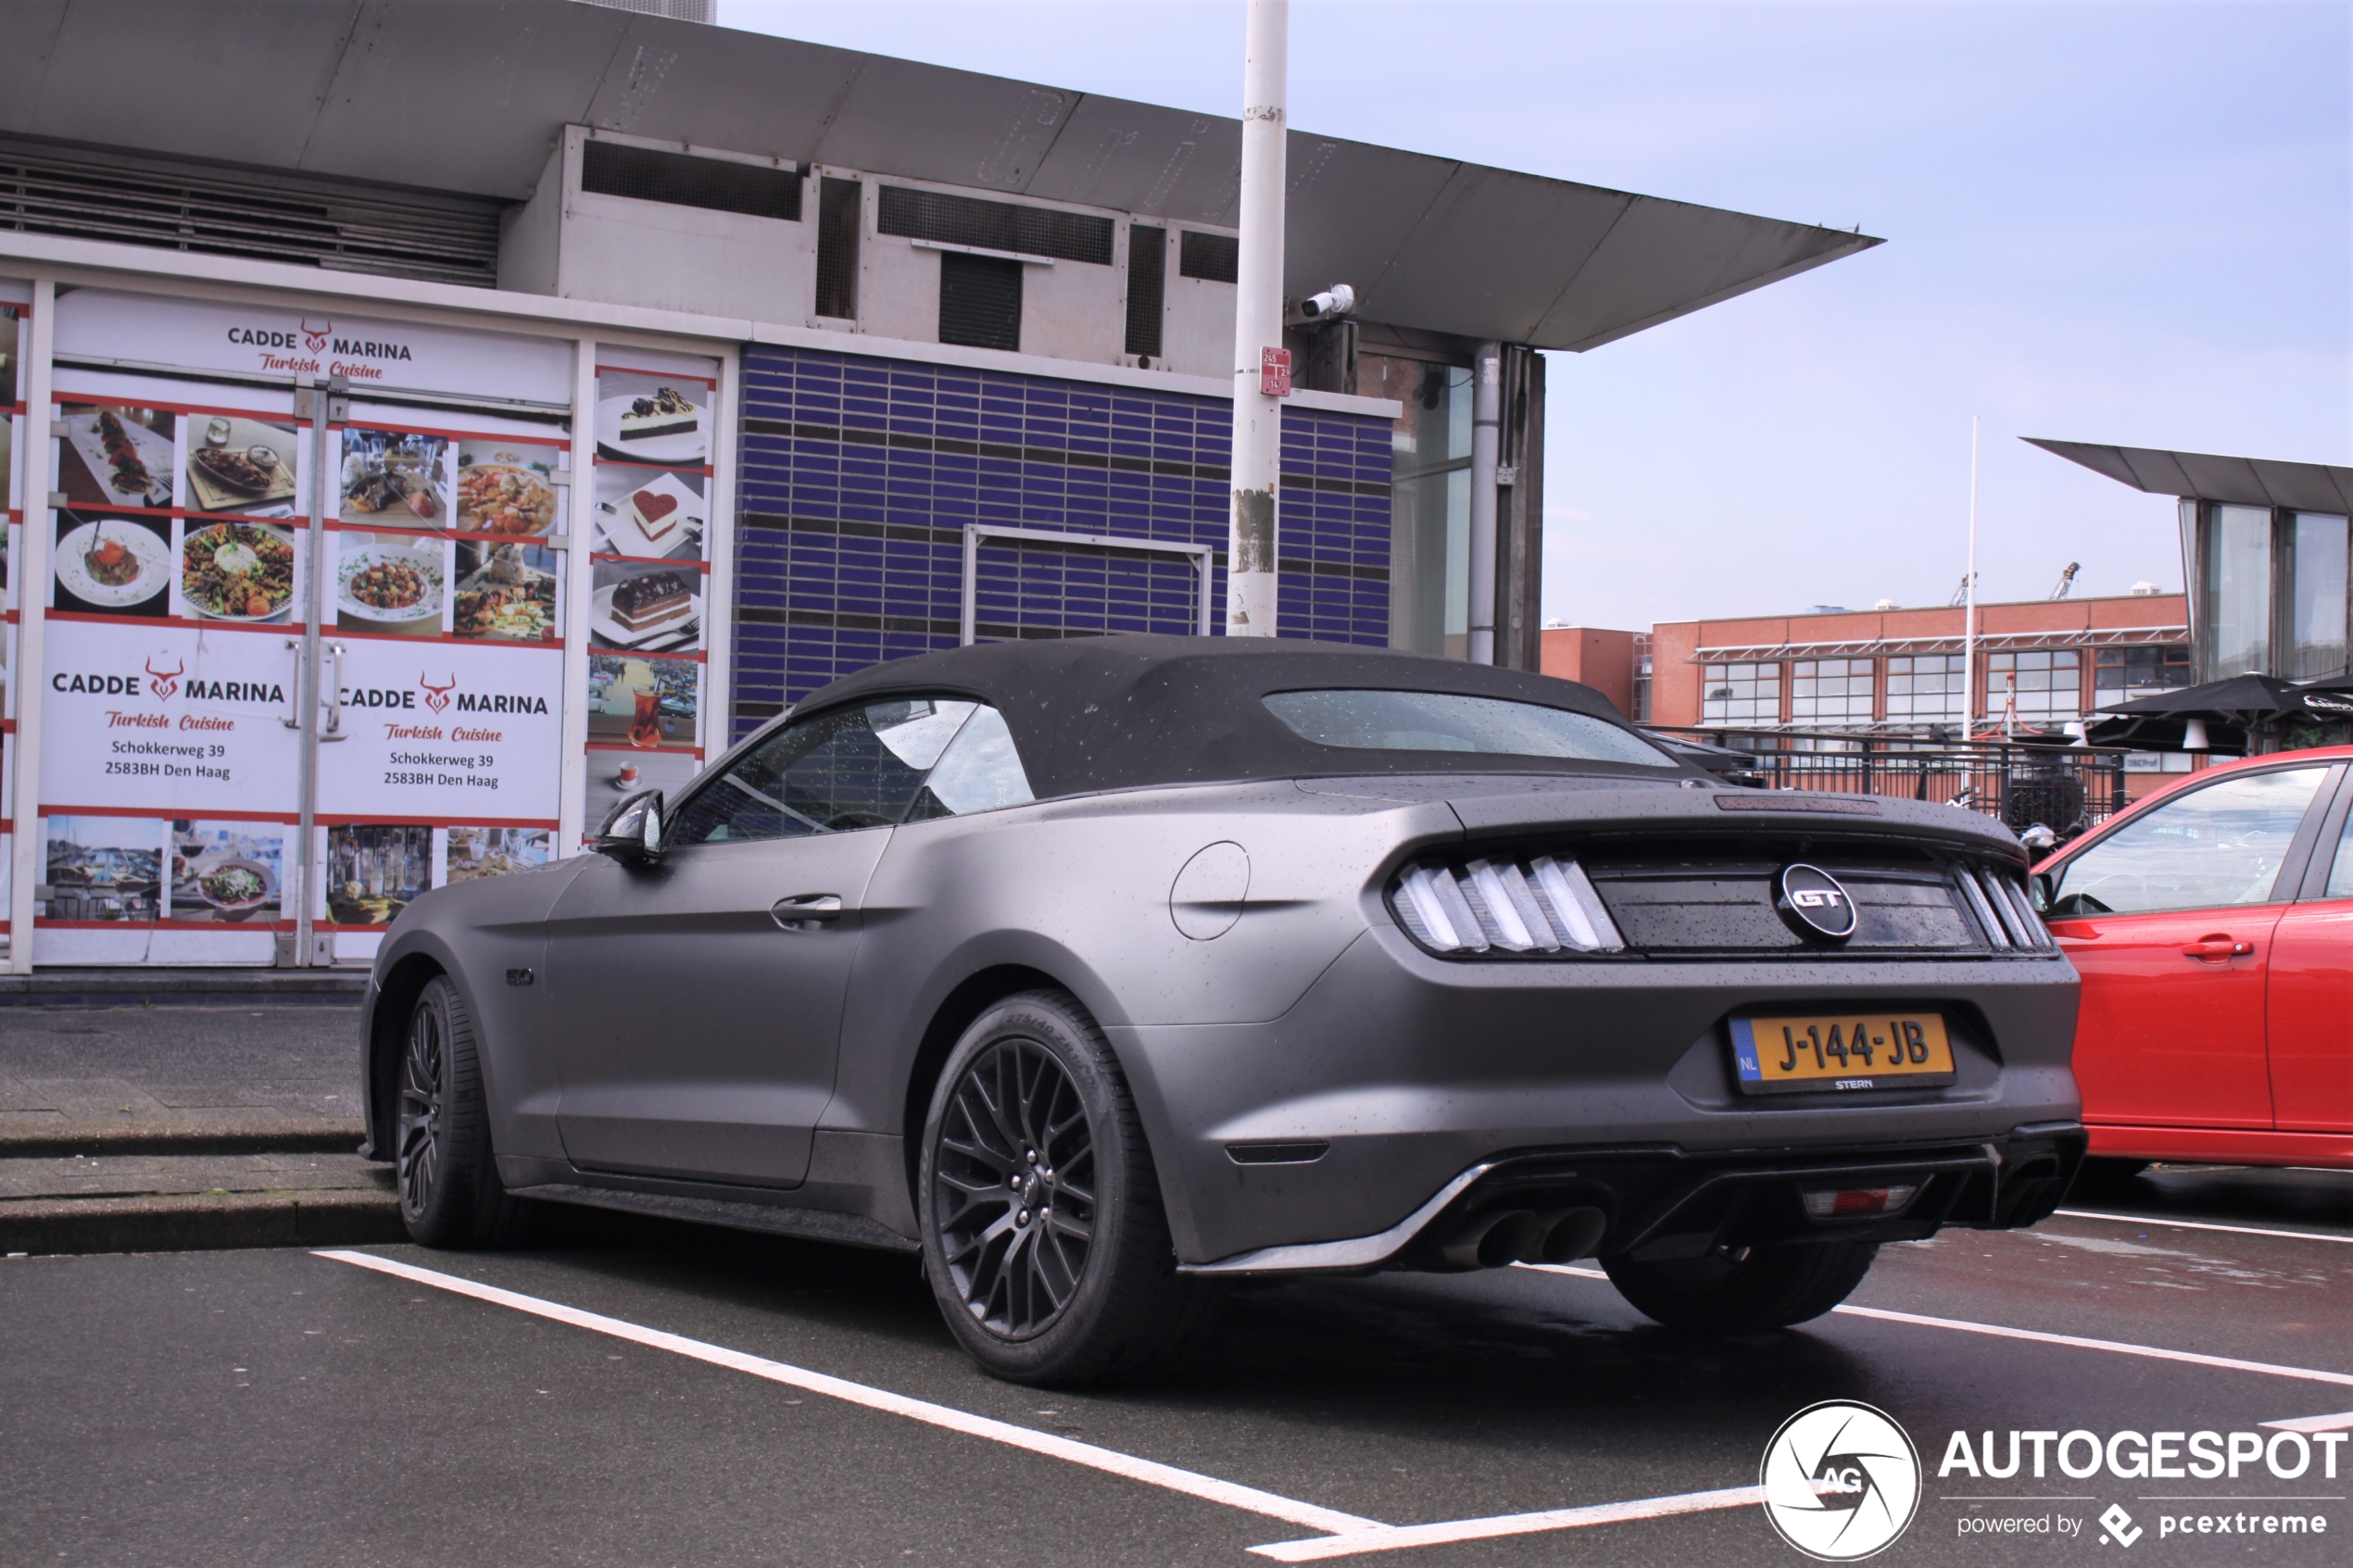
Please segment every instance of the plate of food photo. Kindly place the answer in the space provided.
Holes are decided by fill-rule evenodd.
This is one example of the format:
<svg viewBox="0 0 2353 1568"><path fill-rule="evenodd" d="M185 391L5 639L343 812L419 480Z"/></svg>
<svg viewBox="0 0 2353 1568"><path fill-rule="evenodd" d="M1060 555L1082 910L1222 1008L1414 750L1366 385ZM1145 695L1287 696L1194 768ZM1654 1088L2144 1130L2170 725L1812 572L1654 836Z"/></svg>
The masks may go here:
<svg viewBox="0 0 2353 1568"><path fill-rule="evenodd" d="M182 596L193 612L201 618L242 621L266 621L284 615L291 607L295 578L295 548L284 530L254 524L220 522L188 528L181 550Z"/></svg>
<svg viewBox="0 0 2353 1568"><path fill-rule="evenodd" d="M639 649L673 646L697 635L702 608L699 572L661 571L639 575L595 591L589 627L598 639L619 648Z"/></svg>
<svg viewBox="0 0 2353 1568"><path fill-rule="evenodd" d="M598 505L596 521L605 549L623 555L666 557L696 543L704 526L704 501L675 474L664 471L642 486Z"/></svg>
<svg viewBox="0 0 2353 1568"><path fill-rule="evenodd" d="M442 602L442 568L437 550L430 552L393 546L369 546L347 551L338 563L338 609L344 618L384 622L405 622L438 615Z"/></svg>
<svg viewBox="0 0 2353 1568"><path fill-rule="evenodd" d="M173 438L148 428L117 408L103 408L75 411L65 420L69 440L109 501L133 507L169 507L172 496L170 478L174 457Z"/></svg>
<svg viewBox="0 0 2353 1568"><path fill-rule="evenodd" d="M273 903L277 896L276 879L270 868L255 860L236 858L223 859L208 869L196 869L189 884L199 897L227 920L242 919ZM183 890L175 888L175 897Z"/></svg>
<svg viewBox="0 0 2353 1568"><path fill-rule="evenodd" d="M555 619L556 583L553 573L525 564L520 546L496 546L489 559L460 582L454 596L454 631L460 636L524 641L553 641L557 633Z"/></svg>
<svg viewBox="0 0 2353 1568"><path fill-rule="evenodd" d="M56 570L58 584L91 606L120 609L137 605L161 592L170 579L170 555L167 541L146 527L131 521L100 520L75 527L58 544Z"/></svg>
<svg viewBox="0 0 2353 1568"><path fill-rule="evenodd" d="M458 531L508 536L535 535L548 532L558 521L561 508L559 491L547 476L519 463L495 461L468 465L458 470Z"/></svg>

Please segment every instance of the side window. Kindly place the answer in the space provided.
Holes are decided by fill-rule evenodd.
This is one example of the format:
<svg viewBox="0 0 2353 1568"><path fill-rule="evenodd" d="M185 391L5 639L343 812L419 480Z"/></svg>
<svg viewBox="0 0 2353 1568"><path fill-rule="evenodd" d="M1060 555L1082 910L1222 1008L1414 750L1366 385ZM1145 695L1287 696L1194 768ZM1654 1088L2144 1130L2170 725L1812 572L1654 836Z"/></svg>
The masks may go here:
<svg viewBox="0 0 2353 1568"><path fill-rule="evenodd" d="M2052 892L2051 917L2250 906L2271 900L2281 865L2325 773L2315 766L2242 775L2186 793L2127 825L2066 862Z"/></svg>
<svg viewBox="0 0 2353 1568"><path fill-rule="evenodd" d="M985 706L978 709L940 758L908 813L909 822L966 814L1028 803L1035 798L1004 720L997 709Z"/></svg>
<svg viewBox="0 0 2353 1568"><path fill-rule="evenodd" d="M673 846L774 839L895 824L901 820L945 749L979 706L972 702L919 698L897 700L828 711L787 725L679 808L668 835Z"/></svg>

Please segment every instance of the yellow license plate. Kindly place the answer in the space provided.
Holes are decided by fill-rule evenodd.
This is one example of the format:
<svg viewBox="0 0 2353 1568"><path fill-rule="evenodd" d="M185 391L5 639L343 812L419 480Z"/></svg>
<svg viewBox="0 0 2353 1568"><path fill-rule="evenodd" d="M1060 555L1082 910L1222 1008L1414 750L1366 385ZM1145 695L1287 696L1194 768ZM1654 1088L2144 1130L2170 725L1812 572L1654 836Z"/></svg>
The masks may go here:
<svg viewBox="0 0 2353 1568"><path fill-rule="evenodd" d="M1730 1020L1736 1077L1743 1090L1751 1093L1848 1091L1949 1082L1955 1071L1950 1041L1942 1014L1931 1012L1876 1012L1785 1017L1739 1017Z"/></svg>

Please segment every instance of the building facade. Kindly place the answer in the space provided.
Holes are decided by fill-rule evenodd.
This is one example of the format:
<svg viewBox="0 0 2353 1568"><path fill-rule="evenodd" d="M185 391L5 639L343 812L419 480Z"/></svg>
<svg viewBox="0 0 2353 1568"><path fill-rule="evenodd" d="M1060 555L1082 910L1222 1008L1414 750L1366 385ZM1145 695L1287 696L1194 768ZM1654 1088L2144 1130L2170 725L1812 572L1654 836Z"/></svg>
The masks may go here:
<svg viewBox="0 0 2353 1568"><path fill-rule="evenodd" d="M576 854L614 803L639 787L675 788L753 727L851 670L969 639L1222 628L1235 302L1237 121L800 44L571 0L338 7L68 0L61 9L0 13L9 118L0 134L0 394L6 394L6 707L0 727L1 928L12 970L49 964L364 964L396 912L425 889ZM1535 667L1545 350L1582 351L1865 247L1876 240L1291 132L1287 291L1354 284L1356 316L1286 329L1298 389L1284 409L1278 553L1281 634L1459 655L1475 599L1493 604L1499 663ZM1491 463L1470 443L1473 364L1493 363L1503 395L1502 443ZM1471 499L1489 489L1500 521L1492 580L1469 577ZM228 98L183 69L200 53L220 80L326 82L319 94Z"/></svg>
<svg viewBox="0 0 2353 1568"><path fill-rule="evenodd" d="M1797 733L1856 732L1932 740L1961 736L1965 685L1972 694L1975 734L2003 728L2058 731L2113 703L2195 684L2187 601L2182 595L2155 593L2123 596L1979 605L1973 682L1965 680L1965 611L1957 606L1661 623L1644 633L1570 627L1543 630L1544 671L1596 684L1629 715L1663 727Z"/></svg>

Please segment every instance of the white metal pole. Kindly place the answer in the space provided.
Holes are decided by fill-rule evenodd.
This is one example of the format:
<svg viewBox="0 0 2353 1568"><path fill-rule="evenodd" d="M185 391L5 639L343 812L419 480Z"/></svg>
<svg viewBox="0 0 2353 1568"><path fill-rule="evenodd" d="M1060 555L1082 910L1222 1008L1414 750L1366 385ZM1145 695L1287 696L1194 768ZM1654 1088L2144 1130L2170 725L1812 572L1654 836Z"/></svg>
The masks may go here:
<svg viewBox="0 0 2353 1568"><path fill-rule="evenodd" d="M1242 130L1237 304L1227 621L1227 635L1272 636L1277 633L1280 398L1264 390L1267 351L1281 348L1284 249L1288 0L1249 0Z"/></svg>
<svg viewBox="0 0 2353 1568"><path fill-rule="evenodd" d="M1468 536L1467 660L1474 663L1493 664L1497 591L1498 478L1501 405L1501 345L1489 341L1480 345L1475 355Z"/></svg>
<svg viewBox="0 0 2353 1568"><path fill-rule="evenodd" d="M1968 558L1965 595L1963 717L1963 740L1972 737L1974 727L1974 657L1976 642L1975 595L1977 579L1976 559L1978 505L1980 416L1972 416L1971 457L1968 539Z"/></svg>

